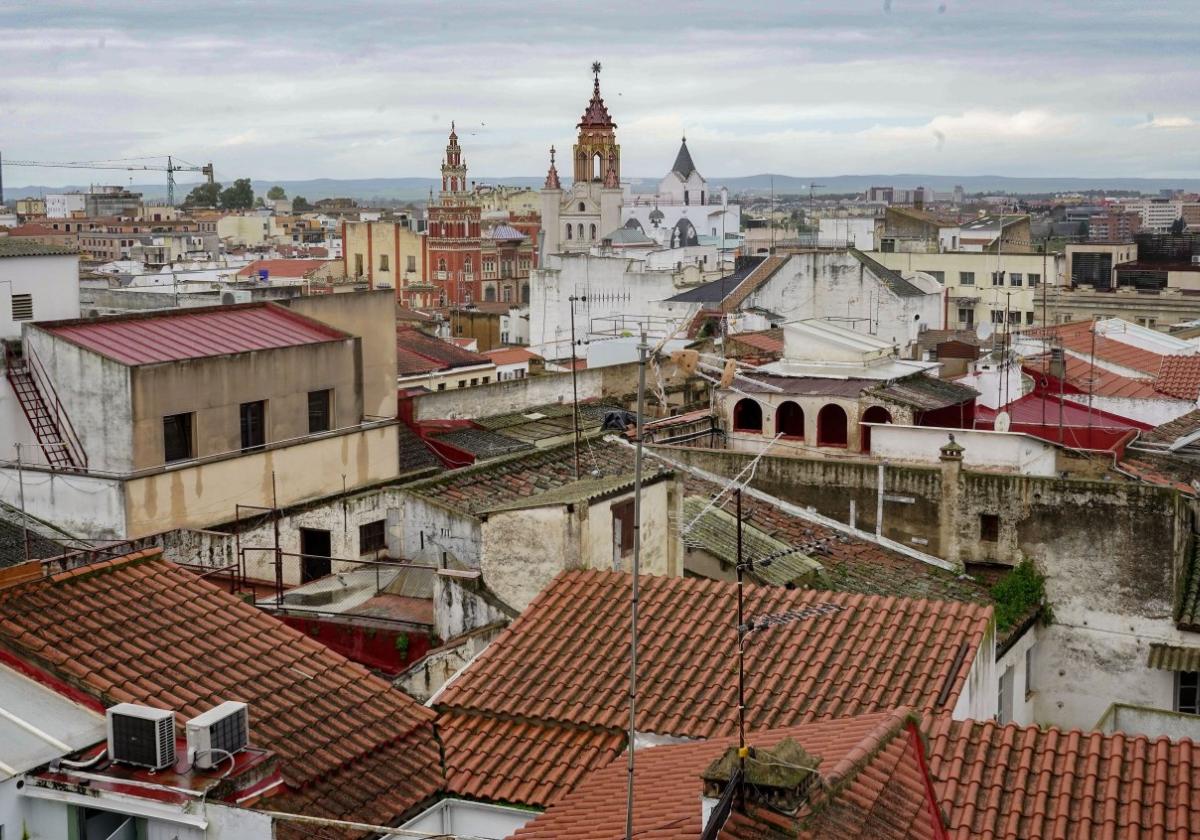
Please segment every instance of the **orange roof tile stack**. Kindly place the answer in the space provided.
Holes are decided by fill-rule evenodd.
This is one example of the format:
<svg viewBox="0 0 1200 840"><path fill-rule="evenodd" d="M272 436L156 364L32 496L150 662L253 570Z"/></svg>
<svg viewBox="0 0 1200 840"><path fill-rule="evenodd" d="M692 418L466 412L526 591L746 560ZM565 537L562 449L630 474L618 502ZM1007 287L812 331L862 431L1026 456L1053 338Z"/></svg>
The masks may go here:
<svg viewBox="0 0 1200 840"><path fill-rule="evenodd" d="M175 710L181 722L229 699L249 703L252 744L275 751L290 793L272 799L272 807L328 817L387 823L432 795L441 784L439 758L432 728L433 713L358 665L211 584L163 560L158 549L101 562L0 591L0 644L7 652L85 691L107 706L124 701Z"/></svg>
<svg viewBox="0 0 1200 840"><path fill-rule="evenodd" d="M1192 742L1113 733L1069 731L981 722L943 720L933 725L930 742L930 770L949 818L952 837L976 840L1015 840L1019 838L1195 838L1200 827L1200 759Z"/></svg>

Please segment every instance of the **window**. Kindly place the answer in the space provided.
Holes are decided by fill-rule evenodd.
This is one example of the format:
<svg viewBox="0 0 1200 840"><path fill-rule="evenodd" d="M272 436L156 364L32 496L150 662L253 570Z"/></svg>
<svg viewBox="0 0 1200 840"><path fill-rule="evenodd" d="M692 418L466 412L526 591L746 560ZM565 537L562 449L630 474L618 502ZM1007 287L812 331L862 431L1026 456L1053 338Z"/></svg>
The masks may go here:
<svg viewBox="0 0 1200 840"><path fill-rule="evenodd" d="M589 230L590 234L589 239L595 240L597 236L597 229L595 224L591 224Z"/></svg>
<svg viewBox="0 0 1200 840"><path fill-rule="evenodd" d="M1022 274L1013 272L1009 276L1009 285L1014 287L1018 287L1022 286Z"/></svg>
<svg viewBox="0 0 1200 840"><path fill-rule="evenodd" d="M945 281L945 272L941 271L923 270L923 272L931 276L935 279L940 283L944 285Z"/></svg>
<svg viewBox="0 0 1200 840"><path fill-rule="evenodd" d="M487 376L483 376L485 377L482 377L482 384L488 384L491 378Z"/></svg>
<svg viewBox="0 0 1200 840"><path fill-rule="evenodd" d="M512 298L512 288L507 286L502 289L501 298L502 296L502 302L511 302Z"/></svg>
<svg viewBox="0 0 1200 840"><path fill-rule="evenodd" d="M379 269L382 273L382 271L389 271L389 255L385 254L380 254L380 264Z"/></svg>
<svg viewBox="0 0 1200 840"><path fill-rule="evenodd" d="M466 387L467 383L468 382L464 379L465 380L459 380L458 383L458 388L462 388Z"/></svg>
<svg viewBox="0 0 1200 840"><path fill-rule="evenodd" d="M752 432L761 433L763 428L762 408L755 400L748 398L743 398L736 403L733 410L733 427L734 431Z"/></svg>
<svg viewBox="0 0 1200 840"><path fill-rule="evenodd" d="M615 503L611 506L612 520L614 569L619 571L622 567L621 560L632 554L634 546L634 501L630 499L619 503Z"/></svg>
<svg viewBox="0 0 1200 840"><path fill-rule="evenodd" d="M578 211L581 213L586 212L586 207L585 203L581 201L578 205Z"/></svg>
<svg viewBox="0 0 1200 840"><path fill-rule="evenodd" d="M1041 275L1036 273L1031 273L1027 275L1027 285L1032 288L1038 286L1041 281Z"/></svg>
<svg viewBox="0 0 1200 840"><path fill-rule="evenodd" d="M1025 314L1025 321L1026 325L1031 326L1035 323L1035 313L1032 311L1027 311Z"/></svg>
<svg viewBox="0 0 1200 840"><path fill-rule="evenodd" d="M975 285L975 276L974 272L965 272L959 271L959 283L963 286L971 286Z"/></svg>
<svg viewBox="0 0 1200 840"><path fill-rule="evenodd" d="M265 444L265 401L260 400L241 404L240 411L241 451L251 451L261 449Z"/></svg>
<svg viewBox="0 0 1200 840"><path fill-rule="evenodd" d="M1200 672L1176 672L1175 711L1191 714L1200 714Z"/></svg>
<svg viewBox="0 0 1200 840"><path fill-rule="evenodd" d="M11 298L12 321L32 320L33 316L33 303L31 294L25 293L23 294L13 294Z"/></svg>
<svg viewBox="0 0 1200 840"><path fill-rule="evenodd" d="M1010 665L1001 676L998 689L998 711L996 720L999 724L1003 725L1012 721L1014 693L1014 669Z"/></svg>
<svg viewBox="0 0 1200 840"><path fill-rule="evenodd" d="M992 324L1004 324L1004 312L997 310L991 310L990 315Z"/></svg>
<svg viewBox="0 0 1200 840"><path fill-rule="evenodd" d="M577 225L577 238L581 240L584 238L584 228L582 223Z"/></svg>
<svg viewBox="0 0 1200 840"><path fill-rule="evenodd" d="M440 382L437 386L437 391L442 391L446 390L446 383L444 382Z"/></svg>
<svg viewBox="0 0 1200 840"><path fill-rule="evenodd" d="M359 530L359 555L371 554L386 549L386 536L385 531L386 521L382 519L360 525Z"/></svg>
<svg viewBox="0 0 1200 840"><path fill-rule="evenodd" d="M355 254L355 276L362 276L364 272L363 271L363 254Z"/></svg>
<svg viewBox="0 0 1200 840"><path fill-rule="evenodd" d="M571 224L567 222L566 229L566 239L570 241L573 237L573 228Z"/></svg>
<svg viewBox="0 0 1200 840"><path fill-rule="evenodd" d="M801 408L795 401L786 401L781 403L776 413L776 432L788 438L803 439L804 435L804 416Z"/></svg>
<svg viewBox="0 0 1200 840"><path fill-rule="evenodd" d="M848 442L848 422L845 410L836 404L827 404L820 409L817 418L817 446L847 447Z"/></svg>
<svg viewBox="0 0 1200 840"><path fill-rule="evenodd" d="M1026 700L1030 699L1035 689L1035 685L1033 668L1034 664L1034 653L1035 647L1032 646L1026 649L1024 657L1025 675L1025 694Z"/></svg>
<svg viewBox="0 0 1200 840"><path fill-rule="evenodd" d="M477 377L475 378L471 378L470 382L471 386L475 386L478 385L478 379Z"/></svg>
<svg viewBox="0 0 1200 840"><path fill-rule="evenodd" d="M991 282L993 286L1000 286L1004 285L1004 271L991 272Z"/></svg>
<svg viewBox="0 0 1200 840"><path fill-rule="evenodd" d="M1008 320L1010 324L1019 324L1021 320L1021 311L1009 311L1008 316Z"/></svg>
<svg viewBox="0 0 1200 840"><path fill-rule="evenodd" d="M327 389L308 392L308 430L310 434L329 431L331 427L332 390Z"/></svg>
<svg viewBox="0 0 1200 840"><path fill-rule="evenodd" d="M994 543L999 541L999 516L995 514L979 514L980 526L980 537L981 541L990 542Z"/></svg>
<svg viewBox="0 0 1200 840"><path fill-rule="evenodd" d="M193 413L183 413L163 417L164 462L169 463L185 460L191 460L194 456L193 429Z"/></svg>
<svg viewBox="0 0 1200 840"><path fill-rule="evenodd" d="M969 308L958 308L958 319L959 323L964 325L969 328L973 326L974 322L974 310Z"/></svg>
<svg viewBox="0 0 1200 840"><path fill-rule="evenodd" d="M445 258L439 258L438 263L438 272L445 272L447 268L447 264Z"/></svg>
<svg viewBox="0 0 1200 840"><path fill-rule="evenodd" d="M407 256L406 266L406 270L410 272L416 272L416 260L415 256L411 256Z"/></svg>

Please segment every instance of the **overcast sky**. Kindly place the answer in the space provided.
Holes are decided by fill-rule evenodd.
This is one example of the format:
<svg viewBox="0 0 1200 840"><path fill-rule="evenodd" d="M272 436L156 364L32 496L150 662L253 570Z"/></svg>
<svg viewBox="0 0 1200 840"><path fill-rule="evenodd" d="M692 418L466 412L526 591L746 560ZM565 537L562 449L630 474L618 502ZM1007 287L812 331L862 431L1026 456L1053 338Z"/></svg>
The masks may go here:
<svg viewBox="0 0 1200 840"><path fill-rule="evenodd" d="M700 171L710 177L770 172L797 175L880 173L1200 177L1200 30L1197 0L796 0L724 2L515 0L218 2L5 0L0 4L0 153L12 159L87 160L172 153L194 163L214 161L220 180L435 176L449 122L456 118L472 178L544 174L549 146L568 147L591 91L590 62L603 61L602 89L619 131L625 176L659 176L670 166L684 131ZM102 179L67 170L7 170L7 183L52 185Z"/></svg>

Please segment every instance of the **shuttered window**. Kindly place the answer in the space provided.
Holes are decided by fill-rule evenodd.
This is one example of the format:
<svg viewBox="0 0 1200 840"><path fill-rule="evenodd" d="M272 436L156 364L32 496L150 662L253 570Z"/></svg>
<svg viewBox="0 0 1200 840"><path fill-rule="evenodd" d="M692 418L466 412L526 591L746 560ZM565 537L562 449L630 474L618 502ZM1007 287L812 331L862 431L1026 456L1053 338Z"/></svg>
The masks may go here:
<svg viewBox="0 0 1200 840"><path fill-rule="evenodd" d="M29 320L33 320L33 302L31 294L26 293L24 294L13 294L11 297L12 320L16 321Z"/></svg>

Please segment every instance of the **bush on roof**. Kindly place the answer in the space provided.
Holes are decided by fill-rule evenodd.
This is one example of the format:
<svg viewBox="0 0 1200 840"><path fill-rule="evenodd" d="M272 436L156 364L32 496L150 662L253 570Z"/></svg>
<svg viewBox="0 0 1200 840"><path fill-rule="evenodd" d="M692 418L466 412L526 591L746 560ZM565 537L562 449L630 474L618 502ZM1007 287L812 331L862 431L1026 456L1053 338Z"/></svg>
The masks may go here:
<svg viewBox="0 0 1200 840"><path fill-rule="evenodd" d="M1031 611L1040 606L1043 608L1043 621L1049 621L1049 608L1045 604L1045 576L1037 570L1032 561L1026 557L991 588L991 594L993 599L998 631L1002 636L1028 616Z"/></svg>

